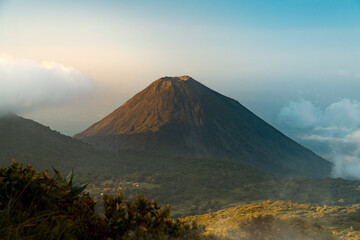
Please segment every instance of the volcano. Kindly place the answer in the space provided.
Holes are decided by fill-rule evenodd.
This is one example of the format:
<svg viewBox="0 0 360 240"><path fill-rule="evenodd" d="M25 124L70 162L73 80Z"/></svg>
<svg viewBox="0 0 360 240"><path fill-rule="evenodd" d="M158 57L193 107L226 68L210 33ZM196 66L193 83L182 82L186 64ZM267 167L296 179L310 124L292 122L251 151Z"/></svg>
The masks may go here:
<svg viewBox="0 0 360 240"><path fill-rule="evenodd" d="M280 132L250 111L237 101L214 91L188 76L179 77L164 77L155 81L110 114L84 131L74 136L76 139L80 139L97 147L115 151L124 150L139 150L153 152L158 152L172 156L187 156L203 158L233 159L250 165L259 169L278 176L325 177L329 175L331 170L331 163L325 160L306 148L297 143Z"/></svg>

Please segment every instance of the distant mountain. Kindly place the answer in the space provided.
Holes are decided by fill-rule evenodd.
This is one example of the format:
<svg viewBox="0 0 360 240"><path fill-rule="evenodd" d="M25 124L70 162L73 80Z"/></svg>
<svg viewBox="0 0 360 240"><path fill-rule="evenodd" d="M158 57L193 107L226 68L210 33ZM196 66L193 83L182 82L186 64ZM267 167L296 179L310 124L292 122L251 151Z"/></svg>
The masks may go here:
<svg viewBox="0 0 360 240"><path fill-rule="evenodd" d="M210 89L188 76L180 77L165 77L157 80L106 117L83 132L73 136L98 147L115 151L131 149L158 152L175 156L185 156L215 158L225 158L236 159L264 171L282 176L327 177L331 170L331 163L323 159L286 136L265 122L235 100L222 95Z"/></svg>

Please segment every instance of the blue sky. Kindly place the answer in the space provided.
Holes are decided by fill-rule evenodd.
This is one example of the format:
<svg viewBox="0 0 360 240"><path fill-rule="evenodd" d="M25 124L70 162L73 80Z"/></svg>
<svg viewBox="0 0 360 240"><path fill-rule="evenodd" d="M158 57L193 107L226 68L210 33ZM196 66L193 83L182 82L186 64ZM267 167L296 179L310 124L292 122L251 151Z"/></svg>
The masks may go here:
<svg viewBox="0 0 360 240"><path fill-rule="evenodd" d="M0 108L29 117L69 135L79 132L106 115L153 81L162 76L189 75L206 85L239 101L263 118L297 140L331 158L327 138L333 144L337 141L328 137L338 137L340 129L348 129L341 135L355 145L352 157L358 159L355 133L360 127L352 123L357 122L360 84L360 1L350 0L273 0L224 1L198 0L160 1L110 0L106 1L34 0L0 0L0 90L3 97ZM300 115L305 123L310 120L325 129L339 128L334 132L319 133L318 126L298 124ZM339 108L334 106L343 106L347 111L341 113L345 120L324 121L330 116L336 116ZM318 148L318 139L324 147Z"/></svg>
<svg viewBox="0 0 360 240"><path fill-rule="evenodd" d="M274 121L274 107L278 108L297 97L309 97L323 107L341 98L356 98L358 82L360 74L360 43L360 1L343 0L333 1L329 0L245 1L109 1L55 1L1 0L0 5L0 54L16 60L29 59L40 63L44 61L54 62L77 69L85 75L93 78L97 85L97 91L93 98L102 97L94 113L87 112L89 120L84 120L84 125L105 114L159 77L167 75L179 75L188 74L215 89L239 100L269 121ZM77 118L86 113L64 109L69 117ZM263 102L260 96L274 105L270 112L266 112ZM53 125L69 134L78 129L66 129ZM31 113L34 109L29 109L26 113Z"/></svg>

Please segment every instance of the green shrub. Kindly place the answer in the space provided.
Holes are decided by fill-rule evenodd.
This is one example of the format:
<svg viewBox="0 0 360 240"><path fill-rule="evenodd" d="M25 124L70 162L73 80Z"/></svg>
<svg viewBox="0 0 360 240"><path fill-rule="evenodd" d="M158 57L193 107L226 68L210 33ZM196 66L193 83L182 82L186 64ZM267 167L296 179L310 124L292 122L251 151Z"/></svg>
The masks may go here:
<svg viewBox="0 0 360 240"><path fill-rule="evenodd" d="M64 180L56 170L53 178L49 176L48 171L36 172L29 164L26 168L21 164L14 162L9 168L0 169L0 236L5 236L4 239L39 239L39 236L44 239L97 239L97 235L98 231L94 231L95 227L101 226L101 218L95 214L94 207L95 203L88 195L80 193L87 186L73 184L73 175L71 174Z"/></svg>
<svg viewBox="0 0 360 240"><path fill-rule="evenodd" d="M14 162L10 167L0 169L0 239L66 239L77 239L81 240L104 239L124 240L129 239L200 239L200 231L196 225L191 226L180 221L171 219L169 205L162 208L158 207L157 203L139 195L134 202L123 200L123 195L119 194L115 198L111 195L104 195L105 218L95 212L95 203L89 195L82 192L87 185L81 184L74 184L72 172L65 180L54 168L55 173L54 177L50 177L48 171L36 172L29 164L26 168L21 164Z"/></svg>
<svg viewBox="0 0 360 240"><path fill-rule="evenodd" d="M197 233L197 229L196 225L190 226L178 220L174 220L170 218L170 208L168 205L160 209L155 201L151 201L141 195L137 195L136 200L132 202L123 199L123 194L119 194L115 198L111 195L104 195L104 203L106 220L108 228L108 238L113 239L175 239L179 238L194 239L199 236Z"/></svg>

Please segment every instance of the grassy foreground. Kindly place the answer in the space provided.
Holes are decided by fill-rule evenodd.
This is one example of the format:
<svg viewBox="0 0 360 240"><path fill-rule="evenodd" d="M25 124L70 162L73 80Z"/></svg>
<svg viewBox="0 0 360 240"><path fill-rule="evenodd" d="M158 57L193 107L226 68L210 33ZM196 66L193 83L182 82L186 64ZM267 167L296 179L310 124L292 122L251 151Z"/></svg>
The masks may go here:
<svg viewBox="0 0 360 240"><path fill-rule="evenodd" d="M242 205L202 215L188 217L184 218L185 222L197 221L197 223L206 226L206 233L214 235L222 239L275 239L273 240L286 239L341 239L356 240L360 239L360 204L348 206L318 206L310 204L299 204L290 202L280 201L273 202L269 201L266 202Z"/></svg>

